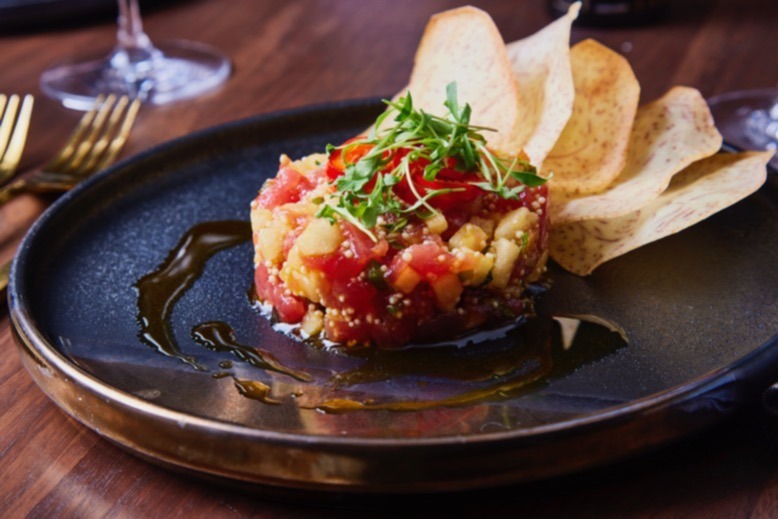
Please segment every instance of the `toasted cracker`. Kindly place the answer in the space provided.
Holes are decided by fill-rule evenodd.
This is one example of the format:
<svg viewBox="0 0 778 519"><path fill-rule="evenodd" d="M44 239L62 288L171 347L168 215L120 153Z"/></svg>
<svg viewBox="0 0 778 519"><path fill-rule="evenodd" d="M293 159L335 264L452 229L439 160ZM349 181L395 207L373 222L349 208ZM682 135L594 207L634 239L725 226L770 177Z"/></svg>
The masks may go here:
<svg viewBox="0 0 778 519"><path fill-rule="evenodd" d="M517 83L501 36L490 16L482 10L467 6L443 12L432 17L426 28L416 54L414 67L408 87L416 105L429 113L444 116L448 113L443 103L446 99L446 88L449 83L456 82L459 100L472 106L471 124L490 128L497 131L484 133L490 147L501 154L516 155L520 150L515 143L519 117L519 99Z"/></svg>
<svg viewBox="0 0 778 519"><path fill-rule="evenodd" d="M673 176L691 163L716 153L721 148L722 138L716 127L706 101L697 90L686 87L674 87L658 100L639 108L632 128L625 168L606 192L584 195L573 195L563 192L555 192L552 198L551 213L552 226L576 221L617 217L631 212L649 203L665 190Z"/></svg>
<svg viewBox="0 0 778 519"><path fill-rule="evenodd" d="M604 262L647 244L680 231L735 203L756 191L766 181L766 166L773 155L773 151L761 152L750 151L739 153L720 153L693 163L673 178L668 188L652 202L637 210L617 218L588 220L560 225L550 234L549 250L551 257L565 269L579 275L587 275Z"/></svg>
<svg viewBox="0 0 778 519"><path fill-rule="evenodd" d="M517 145L522 147L533 165L539 168L559 137L572 113L575 94L570 58L570 32L572 23L577 17L580 7L579 2L570 6L567 14L532 35L507 45L507 50L517 81L519 92L519 115L520 123L516 137Z"/></svg>
<svg viewBox="0 0 778 519"><path fill-rule="evenodd" d="M553 174L552 189L556 192L565 192L577 194L599 192L607 188L619 174L625 165L629 138L639 99L640 86L628 62L622 56L591 39L580 42L572 47L570 54L575 90L573 113L558 140L543 164L542 171L545 177Z"/></svg>

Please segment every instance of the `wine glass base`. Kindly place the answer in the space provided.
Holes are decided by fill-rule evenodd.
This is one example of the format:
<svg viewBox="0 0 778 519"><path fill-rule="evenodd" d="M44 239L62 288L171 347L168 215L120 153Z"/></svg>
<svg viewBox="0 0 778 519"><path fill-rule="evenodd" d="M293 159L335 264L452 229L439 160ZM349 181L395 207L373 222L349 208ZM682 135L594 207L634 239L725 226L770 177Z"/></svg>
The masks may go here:
<svg viewBox="0 0 778 519"><path fill-rule="evenodd" d="M778 150L778 89L771 88L731 92L710 98L708 103L717 126L725 141L735 146L743 149ZM771 167L778 168L778 156L774 156L770 162Z"/></svg>
<svg viewBox="0 0 778 519"><path fill-rule="evenodd" d="M215 88L225 81L232 71L229 60L212 47L198 43L181 40L156 43L151 53L154 59L146 59L136 63L125 63L121 68L117 68L117 51L103 53L97 57L86 57L57 65L43 72L40 82L41 89L48 96L61 101L66 107L79 110L89 110L99 95L111 94L126 95L140 98L143 102L156 105L163 105L197 96Z"/></svg>

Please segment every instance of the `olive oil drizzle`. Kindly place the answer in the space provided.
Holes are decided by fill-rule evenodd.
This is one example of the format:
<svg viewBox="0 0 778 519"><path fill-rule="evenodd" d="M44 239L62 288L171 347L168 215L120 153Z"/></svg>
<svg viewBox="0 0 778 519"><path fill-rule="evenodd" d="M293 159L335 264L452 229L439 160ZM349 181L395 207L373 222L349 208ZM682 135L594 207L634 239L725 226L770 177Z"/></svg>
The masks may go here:
<svg viewBox="0 0 778 519"><path fill-rule="evenodd" d="M332 414L356 411L416 412L445 407L457 407L517 397L523 392L569 373L581 366L595 361L627 345L626 334L617 325L597 316L577 315L573 316L528 316L506 332L491 331L487 343L464 346L460 344L392 350L334 347L330 354L347 356L364 360L355 368L340 372L315 384L317 399L295 404L302 408ZM198 370L207 371L193 356L184 355L175 340L170 324L170 313L175 303L202 273L208 260L219 251L251 240L250 224L240 221L214 221L195 225L185 234L160 267L137 281L140 334L142 340L161 354L179 359ZM286 375L304 383L315 382L310 374L283 366L270 352L238 343L230 326L222 321L210 321L195 326L190 333L196 342L213 351L232 353L239 360L261 369ZM421 386L430 382L453 383L466 390L436 398L387 400L372 398L369 392L360 391L366 398L358 399L337 396L340 391L354 385L364 386L408 377ZM270 405L283 404L271 395L273 387L260 381L241 378L230 372L233 361L223 360L218 364L222 371L212 374L214 378L231 377L240 395ZM305 389L296 387L291 396L305 397Z"/></svg>
<svg viewBox="0 0 778 519"><path fill-rule="evenodd" d="M369 383L410 374L416 376L430 375L447 380L458 380L468 383L478 383L480 387L443 398L420 400L402 400L378 402L369 399L361 400L334 398L324 400L310 407L331 414L337 414L353 411L379 411L416 412L446 407L456 407L517 397L522 393L570 373L581 366L594 362L627 345L627 339L622 329L613 323L596 316L577 315L573 316L530 316L508 334L508 348L496 349L489 347L489 353L480 355L479 346L474 346L475 355L469 359L445 347L398 351L366 350L361 354L369 359L357 369L336 375L332 381L339 386ZM569 332L571 325L576 329L573 333Z"/></svg>
<svg viewBox="0 0 778 519"><path fill-rule="evenodd" d="M283 374L302 382L309 382L313 380L309 374L284 367L270 352L237 343L234 337L234 333L227 323L215 321L198 324L192 331L192 336L195 341L212 351L227 352L233 353L238 359L258 368Z"/></svg>
<svg viewBox="0 0 778 519"><path fill-rule="evenodd" d="M282 402L271 397L271 387L259 381L244 379L233 377L235 385L241 395L261 402L266 404L275 405L280 405Z"/></svg>
<svg viewBox="0 0 778 519"><path fill-rule="evenodd" d="M359 410L369 410L374 411L381 410L401 412L421 411L446 407L461 407L469 404L480 403L495 398L505 398L515 391L536 382L549 374L553 365L552 359L548 357L543 359L540 368L529 373L523 373L494 384L478 389L461 393L447 398L426 400L403 400L378 403L367 400L363 401L337 398L326 400L316 405L315 409L328 413L333 414Z"/></svg>
<svg viewBox="0 0 778 519"><path fill-rule="evenodd" d="M507 333L509 346L496 348L489 344L505 336L505 327L487 332L481 332L483 344L448 344L429 346L419 346L397 350L384 350L367 347L349 347L344 351L351 357L364 358L365 362L355 369L341 372L333 376L330 381L334 387L339 388L379 382L404 376L425 377L470 383L483 383L514 376L531 363L539 364L546 355L542 350L547 349L546 341L550 340L547 333L535 334L540 318L532 316L518 320ZM528 333L534 333L532 337L528 337Z"/></svg>
<svg viewBox="0 0 778 519"><path fill-rule="evenodd" d="M163 355L179 359L197 370L206 371L205 367L201 366L193 356L184 355L178 345L168 321L174 304L202 273L208 259L221 250L241 244L251 239L251 227L247 221L223 221L203 222L192 227L181 239L158 269L146 275L136 282L135 286L138 292L138 320L141 326L140 338L145 343Z"/></svg>

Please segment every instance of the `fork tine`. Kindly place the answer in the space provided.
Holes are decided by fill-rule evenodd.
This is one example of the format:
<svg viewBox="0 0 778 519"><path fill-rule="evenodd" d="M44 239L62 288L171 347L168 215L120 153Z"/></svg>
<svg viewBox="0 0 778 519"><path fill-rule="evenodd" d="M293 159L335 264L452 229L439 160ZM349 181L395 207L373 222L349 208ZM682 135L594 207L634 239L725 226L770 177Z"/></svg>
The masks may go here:
<svg viewBox="0 0 778 519"><path fill-rule="evenodd" d="M137 99L130 103L128 99L122 99L116 105L116 96L109 96L105 103L97 105L84 115L64 147L49 164L0 188L0 206L18 194L27 192L40 193L64 192L72 188L82 180L114 160L126 141L139 109L141 102Z"/></svg>
<svg viewBox="0 0 778 519"><path fill-rule="evenodd" d="M21 158L22 152L25 144L31 118L34 101L33 95L26 94L24 98L13 131L11 138L4 155L0 163L0 182L3 182L12 175Z"/></svg>
<svg viewBox="0 0 778 519"><path fill-rule="evenodd" d="M8 102L2 117L2 122L0 125L0 159L3 156L7 147L14 124L19 102L19 96L14 94L8 100Z"/></svg>
<svg viewBox="0 0 778 519"><path fill-rule="evenodd" d="M104 96L100 95L96 100L93 108L83 115L76 128L74 129L65 145L57 154L43 169L50 171L56 171L62 169L63 166L70 161L83 137L87 133L100 109L103 106Z"/></svg>
<svg viewBox="0 0 778 519"><path fill-rule="evenodd" d="M7 103L8 97L4 94L0 94L0 121L5 121L5 118L3 116ZM6 142L0 136L0 157L2 157L4 150Z"/></svg>
<svg viewBox="0 0 778 519"><path fill-rule="evenodd" d="M100 107L89 128L87 134L76 147L72 156L69 160L61 169L73 173L77 172L81 167L85 158L86 158L95 144L99 139L105 128L105 123L113 109L117 98L112 93Z"/></svg>
<svg viewBox="0 0 778 519"><path fill-rule="evenodd" d="M123 114L129 102L129 97L123 95L113 108L106 124L102 131L84 157L82 162L77 168L76 174L81 175L85 175L91 173L97 164L101 163L100 158L113 140L115 131L120 125L120 123L123 119Z"/></svg>
<svg viewBox="0 0 778 519"><path fill-rule="evenodd" d="M111 141L105 154L95 169L98 171L103 169L114 161L116 157L123 147L127 140L141 105L141 100L137 98L132 101L122 122L122 124L114 138Z"/></svg>

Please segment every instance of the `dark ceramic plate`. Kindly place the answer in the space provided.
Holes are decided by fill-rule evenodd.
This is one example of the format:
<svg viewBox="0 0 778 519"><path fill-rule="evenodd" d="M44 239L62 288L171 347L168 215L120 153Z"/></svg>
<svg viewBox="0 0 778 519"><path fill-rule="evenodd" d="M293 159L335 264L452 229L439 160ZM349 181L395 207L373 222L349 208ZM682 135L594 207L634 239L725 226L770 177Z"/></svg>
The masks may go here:
<svg viewBox="0 0 778 519"><path fill-rule="evenodd" d="M778 268L778 215L775 173L758 193L696 226L603 265L591 277L579 278L551 266L552 287L538 301L539 318L474 347L416 350L375 357L351 355L299 343L278 332L251 305L247 296L252 280L252 247L246 243L219 252L207 264L203 274L175 305L169 322L182 354L195 357L204 370L158 352L140 340L135 281L159 266L186 231L199 222L247 218L249 203L264 179L275 173L280 152L299 157L356 134L378 114L380 103L368 101L314 108L254 118L185 137L123 162L63 197L33 226L14 263L10 288L10 310L24 364L40 387L71 416L110 440L154 462L228 480L297 489L399 492L450 490L540 479L618 460L693 433L736 412L745 402L754 402L778 366ZM282 365L309 374L308 383L246 362L229 351L212 351L192 340L192 328L209 321L225 322L234 330L234 342L270 351ZM330 397L372 404L403 402L415 410L359 410L333 414L314 407ZM274 404L241 392L238 385L247 380L268 384ZM462 405L441 405L447 399L499 386L508 379L512 385ZM628 346L598 323L611 323L627 332ZM552 317L580 316L581 322Z"/></svg>

